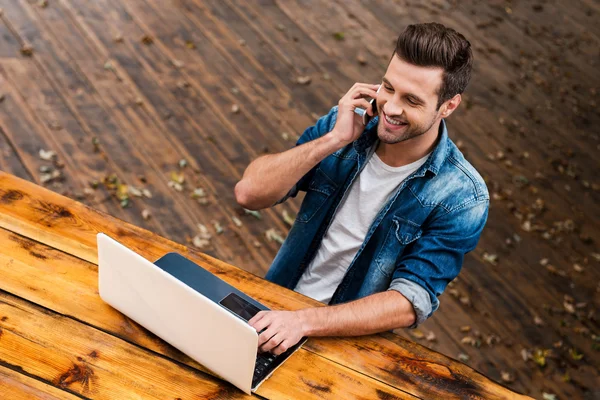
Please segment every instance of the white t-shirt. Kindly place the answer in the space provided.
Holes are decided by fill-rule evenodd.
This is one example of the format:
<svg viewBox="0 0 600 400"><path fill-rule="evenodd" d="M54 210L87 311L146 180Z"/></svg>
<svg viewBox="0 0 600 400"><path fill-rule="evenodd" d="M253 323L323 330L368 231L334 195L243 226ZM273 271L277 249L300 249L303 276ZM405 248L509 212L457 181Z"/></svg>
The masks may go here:
<svg viewBox="0 0 600 400"><path fill-rule="evenodd" d="M412 163L399 167L391 167L384 163L374 152L367 164L353 183L345 197L340 204L332 222L321 243L316 255L303 274L294 290L324 303L329 303L335 291L341 282L354 257L363 243L371 224L382 208L404 179L414 172L426 162L428 155Z"/></svg>

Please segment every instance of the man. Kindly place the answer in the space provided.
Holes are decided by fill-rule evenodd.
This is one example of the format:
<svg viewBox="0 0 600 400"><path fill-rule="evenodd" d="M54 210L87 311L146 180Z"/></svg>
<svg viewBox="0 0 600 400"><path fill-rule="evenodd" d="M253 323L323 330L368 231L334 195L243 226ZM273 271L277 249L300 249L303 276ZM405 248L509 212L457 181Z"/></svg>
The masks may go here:
<svg viewBox="0 0 600 400"><path fill-rule="evenodd" d="M302 190L307 192L295 222L266 276L269 280L326 303L330 306L291 311L260 312L249 322L259 333L259 350L279 354L295 344L304 336L347 336L371 334L402 327L414 327L426 320L439 306L438 297L460 271L464 255L475 248L488 216L489 195L484 181L449 138L444 120L458 107L471 75L472 54L469 42L460 34L437 23L410 25L400 35L378 93L379 84L356 83L329 113L304 132L293 149L277 154L266 155L252 162L235 188L236 200L248 209L260 209L280 203ZM364 108L373 119L365 127L355 108ZM376 98L376 109L371 108L365 97Z"/></svg>

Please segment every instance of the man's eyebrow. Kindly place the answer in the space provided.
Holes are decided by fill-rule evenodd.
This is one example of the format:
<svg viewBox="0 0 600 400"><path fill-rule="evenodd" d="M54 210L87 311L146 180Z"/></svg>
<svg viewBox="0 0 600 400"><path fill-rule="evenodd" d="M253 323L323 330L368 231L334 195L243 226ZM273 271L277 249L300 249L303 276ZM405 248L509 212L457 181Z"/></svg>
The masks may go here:
<svg viewBox="0 0 600 400"><path fill-rule="evenodd" d="M404 97L411 98L414 102L422 104L426 104L425 103L420 97L416 95L411 93L407 93ZM393 89L393 86L386 77L383 77L382 80L384 83L392 87Z"/></svg>

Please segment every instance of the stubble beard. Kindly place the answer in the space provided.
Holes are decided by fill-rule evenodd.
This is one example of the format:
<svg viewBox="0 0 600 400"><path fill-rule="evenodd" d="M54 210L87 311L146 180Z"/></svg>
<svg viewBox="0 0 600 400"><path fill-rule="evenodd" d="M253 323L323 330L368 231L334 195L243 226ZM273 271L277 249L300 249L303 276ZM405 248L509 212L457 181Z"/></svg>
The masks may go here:
<svg viewBox="0 0 600 400"><path fill-rule="evenodd" d="M387 144L394 144L409 140L422 135L427 132L431 129L435 122L435 116L425 128L423 125L415 125L409 124L405 132L402 132L398 137L398 134L391 131L386 128L383 121L379 118L377 129L377 134L380 141Z"/></svg>

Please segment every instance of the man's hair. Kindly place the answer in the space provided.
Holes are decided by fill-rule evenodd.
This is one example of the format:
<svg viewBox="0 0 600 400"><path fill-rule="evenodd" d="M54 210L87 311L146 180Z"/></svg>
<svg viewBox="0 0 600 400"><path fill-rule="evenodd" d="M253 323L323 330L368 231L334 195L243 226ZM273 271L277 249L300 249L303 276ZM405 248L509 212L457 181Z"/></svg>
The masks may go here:
<svg viewBox="0 0 600 400"><path fill-rule="evenodd" d="M446 101L465 90L470 79L473 60L471 45L462 34L439 23L411 24L399 35L394 52L400 59L414 65L428 67L439 67L444 70L441 85L438 90L438 97L437 110Z"/></svg>

